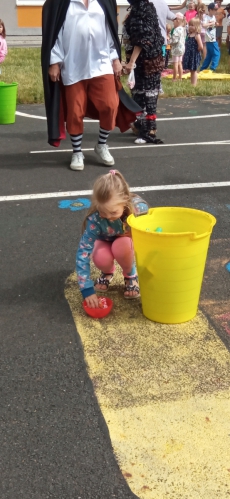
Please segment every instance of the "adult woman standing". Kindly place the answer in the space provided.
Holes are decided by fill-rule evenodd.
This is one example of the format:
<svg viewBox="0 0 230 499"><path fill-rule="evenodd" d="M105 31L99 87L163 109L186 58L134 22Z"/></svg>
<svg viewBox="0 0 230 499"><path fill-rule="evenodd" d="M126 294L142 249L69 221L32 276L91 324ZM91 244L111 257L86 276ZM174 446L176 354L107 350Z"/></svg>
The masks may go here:
<svg viewBox="0 0 230 499"><path fill-rule="evenodd" d="M126 57L126 64L124 68L124 72L129 73L134 69L135 77L135 87L131 90L134 101L141 107L143 111L137 118L132 129L138 136L134 143L153 143L158 144L163 142L156 138L156 110L160 86L161 72L164 67L164 61L162 53L162 48L164 42L159 25L157 14L154 5L147 0L128 0L131 5L131 9L124 23L124 33Z"/></svg>

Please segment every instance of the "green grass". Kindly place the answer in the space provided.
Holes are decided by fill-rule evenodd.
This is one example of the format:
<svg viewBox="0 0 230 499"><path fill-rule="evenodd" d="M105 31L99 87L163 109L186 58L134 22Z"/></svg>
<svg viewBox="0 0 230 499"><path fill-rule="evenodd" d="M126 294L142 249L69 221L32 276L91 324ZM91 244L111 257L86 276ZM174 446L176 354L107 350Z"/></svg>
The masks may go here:
<svg viewBox="0 0 230 499"><path fill-rule="evenodd" d="M18 104L26 104L41 103L44 101L41 71L40 56L40 48L9 48L8 54L5 60L1 65L2 74L0 75L0 79L7 83L18 82ZM199 81L197 87L192 87L190 81L184 80L181 82L174 83L169 79L163 78L162 82L164 91L164 97L208 96L221 95L230 95L230 80L208 81ZM230 73L229 58L230 60L226 46L222 44L221 59L217 72L222 73ZM122 81L125 88L128 92L127 83L127 77L122 77Z"/></svg>
<svg viewBox="0 0 230 499"><path fill-rule="evenodd" d="M184 80L180 82L173 82L167 78L162 78L162 83L164 94L161 98L174 97L180 97L203 96L226 95L230 95L230 80L215 80L199 81L196 87L192 87L190 80ZM227 48L225 44L223 44L221 50L221 57L220 62L218 68L216 72L221 73L230 73L230 57ZM123 76L122 81L125 89L128 91L126 83L128 78Z"/></svg>
<svg viewBox="0 0 230 499"><path fill-rule="evenodd" d="M1 81L8 83L14 82L18 82L18 98L17 102L20 104L42 103L44 101L41 68L40 55L41 51L40 48L9 48L7 57L1 65L2 74L0 76Z"/></svg>

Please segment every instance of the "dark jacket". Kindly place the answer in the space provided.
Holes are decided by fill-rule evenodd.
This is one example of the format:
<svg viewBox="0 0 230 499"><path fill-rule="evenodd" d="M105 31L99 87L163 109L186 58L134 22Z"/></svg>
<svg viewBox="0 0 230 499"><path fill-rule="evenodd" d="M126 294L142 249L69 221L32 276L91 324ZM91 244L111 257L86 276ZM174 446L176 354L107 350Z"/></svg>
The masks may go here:
<svg viewBox="0 0 230 499"><path fill-rule="evenodd" d="M64 123L66 115L66 110L63 86L61 82L52 82L48 74L50 62L50 55L66 16L67 11L71 0L46 0L42 12L42 43L41 56L45 103L48 131L48 141L51 145L58 146L60 143L60 139L65 138L65 134ZM135 120L136 114L142 110L138 106L126 93L118 80L117 82L117 89L119 94L120 100L116 125L123 131L127 131L130 122ZM117 14L116 0L97 0L104 12L119 57L121 56L121 48L118 35ZM91 109L87 110L87 116L95 119L98 118L94 105Z"/></svg>

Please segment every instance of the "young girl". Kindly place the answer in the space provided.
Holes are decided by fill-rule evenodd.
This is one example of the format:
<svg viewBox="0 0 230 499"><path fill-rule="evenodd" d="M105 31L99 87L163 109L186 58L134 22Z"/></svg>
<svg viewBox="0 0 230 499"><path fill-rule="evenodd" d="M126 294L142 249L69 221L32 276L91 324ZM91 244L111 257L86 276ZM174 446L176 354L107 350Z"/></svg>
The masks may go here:
<svg viewBox="0 0 230 499"><path fill-rule="evenodd" d="M206 12L206 7L204 3L200 3L202 4L198 4L197 9L197 16L200 21L201 25L201 31L200 33L201 39L203 46L203 58L205 59L207 51L206 50L205 31L206 31L204 27L203 26L204 21Z"/></svg>
<svg viewBox="0 0 230 499"><path fill-rule="evenodd" d="M169 60L171 52L170 39L170 35L172 28L173 27L169 24L166 24L166 31L167 41L165 57L165 69L167 69L168 68Z"/></svg>
<svg viewBox="0 0 230 499"><path fill-rule="evenodd" d="M174 21L174 28L171 33L171 37L170 41L171 47L171 51L173 63L173 81L176 81L177 77L177 74L179 74L179 80L181 80L183 72L182 63L182 59L185 49L185 32L184 28L185 24L185 20L183 14L179 12L176 14L176 18Z"/></svg>
<svg viewBox="0 0 230 499"><path fill-rule="evenodd" d="M185 17L187 24L188 24L191 19L195 17L196 17L197 14L197 10L195 8L195 3L192 1L190 1L188 5L188 9L185 13Z"/></svg>
<svg viewBox="0 0 230 499"><path fill-rule="evenodd" d="M95 291L103 293L107 291L112 280L114 272L114 258L118 263L123 271L125 285L124 298L129 299L137 299L140 295L136 267L134 257L134 253L130 229L126 221L129 214L133 213L137 215L147 213L148 209L147 203L137 196L130 193L129 187L121 173L116 170L111 170L108 174L100 176L94 183L91 207L87 215L83 225L84 231L80 241L76 257L76 268L80 290L89 307L94 308L98 307L98 299ZM91 253L94 264L101 271L101 275L94 283L90 278L90 261Z"/></svg>
<svg viewBox="0 0 230 499"><path fill-rule="evenodd" d="M7 44L5 39L6 35L6 32L4 23L0 18L0 62L1 64L4 60L7 54Z"/></svg>
<svg viewBox="0 0 230 499"><path fill-rule="evenodd" d="M197 81L197 70L200 64L201 60L201 51L203 50L203 46L200 34L201 27L200 25L200 21L198 18L194 18L189 21L188 28L189 30L187 40L186 38L185 52L183 60L183 70L191 70L191 84L196 87Z"/></svg>

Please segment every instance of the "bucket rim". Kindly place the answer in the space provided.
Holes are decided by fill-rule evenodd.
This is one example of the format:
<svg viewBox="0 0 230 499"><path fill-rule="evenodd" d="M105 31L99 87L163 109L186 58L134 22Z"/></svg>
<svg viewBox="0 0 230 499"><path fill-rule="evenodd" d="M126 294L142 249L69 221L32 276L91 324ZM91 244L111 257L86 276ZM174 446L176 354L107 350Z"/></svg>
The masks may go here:
<svg viewBox="0 0 230 499"><path fill-rule="evenodd" d="M6 83L2 81L0 81L0 88L3 87L11 87L18 86L18 82Z"/></svg>
<svg viewBox="0 0 230 499"><path fill-rule="evenodd" d="M169 210L173 211L194 212L199 213L209 219L210 224L210 228L205 232L201 234L197 235L197 232L192 231L184 232L148 232L147 234L155 235L157 237L181 237L190 236L191 239L201 239L206 237L210 235L217 221L215 217L210 213L205 211L192 208L184 207L157 207L149 209L148 215L151 215L155 211L169 211ZM141 229L130 223L130 220L136 220L135 214L130 214L127 219L127 223L131 228L136 230L139 232L146 234L146 230Z"/></svg>

